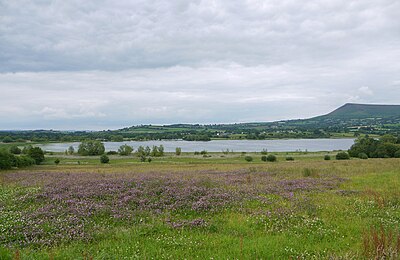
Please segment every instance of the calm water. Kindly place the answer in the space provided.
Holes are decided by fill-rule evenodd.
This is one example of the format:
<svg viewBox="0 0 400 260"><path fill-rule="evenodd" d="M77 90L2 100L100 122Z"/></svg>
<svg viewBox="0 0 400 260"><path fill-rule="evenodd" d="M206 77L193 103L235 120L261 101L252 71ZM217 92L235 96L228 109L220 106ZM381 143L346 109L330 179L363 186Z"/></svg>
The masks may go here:
<svg viewBox="0 0 400 260"><path fill-rule="evenodd" d="M107 151L113 150L117 151L122 144L127 144L131 146L135 149L140 146L144 146L163 145L166 152L174 152L176 147L181 147L183 152L191 152L205 150L212 152L220 152L227 149L232 150L235 152L254 152L266 149L272 152L296 151L298 150L319 151L346 150L354 143L354 139L287 139L283 140L213 140L208 142L190 141L174 140L152 141L138 141L116 142L103 142ZM80 143L78 142L71 143L53 143L40 145L44 150L56 152L63 152L71 145L77 150Z"/></svg>

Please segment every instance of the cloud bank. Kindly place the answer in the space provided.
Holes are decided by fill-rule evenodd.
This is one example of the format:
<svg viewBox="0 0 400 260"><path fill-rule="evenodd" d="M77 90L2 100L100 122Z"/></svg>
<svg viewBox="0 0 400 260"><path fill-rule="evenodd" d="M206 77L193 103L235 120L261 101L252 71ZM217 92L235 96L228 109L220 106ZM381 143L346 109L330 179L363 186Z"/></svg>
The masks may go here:
<svg viewBox="0 0 400 260"><path fill-rule="evenodd" d="M22 129L43 128L66 129L104 129L149 123L206 123L268 121L293 118L302 118L326 113L345 102L398 103L400 95L400 21L397 16L400 10L400 1L359 1L329 0L323 1L262 1L258 0L238 1L102 1L0 1L0 129Z"/></svg>

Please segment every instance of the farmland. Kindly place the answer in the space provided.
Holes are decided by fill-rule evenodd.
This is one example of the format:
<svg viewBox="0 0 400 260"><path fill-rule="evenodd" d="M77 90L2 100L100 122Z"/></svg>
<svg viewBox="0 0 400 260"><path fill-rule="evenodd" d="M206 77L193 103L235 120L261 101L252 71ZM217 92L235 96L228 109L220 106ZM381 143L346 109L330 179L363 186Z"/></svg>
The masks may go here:
<svg viewBox="0 0 400 260"><path fill-rule="evenodd" d="M398 259L400 247L399 233L400 219L400 159L336 160L323 160L324 153L277 153L278 162L262 162L259 153L246 153L255 159L251 162L246 162L242 153L209 153L206 158L184 153L180 156L167 153L164 157L156 158L150 163L142 163L136 157L110 156L110 164L100 164L97 156L66 156L58 154L48 156L42 165L0 172L0 239L1 243L0 258L5 259L111 259L185 259L230 259L345 258L361 259L379 257ZM54 165L54 158L60 158L60 165ZM294 157L294 161L285 161L288 156Z"/></svg>

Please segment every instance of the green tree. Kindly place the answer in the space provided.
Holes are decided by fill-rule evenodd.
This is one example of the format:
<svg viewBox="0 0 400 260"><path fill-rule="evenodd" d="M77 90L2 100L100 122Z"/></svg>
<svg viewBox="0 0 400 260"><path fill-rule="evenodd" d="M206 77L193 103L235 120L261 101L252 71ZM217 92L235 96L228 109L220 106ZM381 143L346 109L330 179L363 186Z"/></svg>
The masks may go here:
<svg viewBox="0 0 400 260"><path fill-rule="evenodd" d="M86 156L95 155L100 155L104 154L105 150L104 144L102 142L95 140L85 140L87 141L83 141L79 146L78 150L78 154Z"/></svg>
<svg viewBox="0 0 400 260"><path fill-rule="evenodd" d="M2 170L11 169L13 165L13 161L15 161L15 156L8 151L2 149L1 151L0 149L0 169Z"/></svg>
<svg viewBox="0 0 400 260"><path fill-rule="evenodd" d="M18 146L14 145L9 148L10 153L15 154L21 154L22 151Z"/></svg>
<svg viewBox="0 0 400 260"><path fill-rule="evenodd" d="M29 150L27 154L30 157L36 161L34 162L38 165L42 162L43 162L45 158L44 153L44 151L39 147L34 147L30 149Z"/></svg>
<svg viewBox="0 0 400 260"><path fill-rule="evenodd" d="M176 147L175 149L175 153L177 156L181 155L182 149L180 147Z"/></svg>
<svg viewBox="0 0 400 260"><path fill-rule="evenodd" d="M75 151L74 147L71 145L70 147L69 145L67 152L69 155L73 155Z"/></svg>
<svg viewBox="0 0 400 260"><path fill-rule="evenodd" d="M121 156L125 156L129 155L133 152L133 148L130 146L126 144L122 145L121 145L118 150L118 152Z"/></svg>
<svg viewBox="0 0 400 260"><path fill-rule="evenodd" d="M244 160L245 159L248 163L249 162L253 161L253 158L250 156L245 156Z"/></svg>
<svg viewBox="0 0 400 260"><path fill-rule="evenodd" d="M2 141L5 143L9 143L14 142L14 139L9 136L5 136Z"/></svg>
<svg viewBox="0 0 400 260"><path fill-rule="evenodd" d="M275 155L271 154L267 156L267 161L269 162L273 162L277 161L277 157Z"/></svg>

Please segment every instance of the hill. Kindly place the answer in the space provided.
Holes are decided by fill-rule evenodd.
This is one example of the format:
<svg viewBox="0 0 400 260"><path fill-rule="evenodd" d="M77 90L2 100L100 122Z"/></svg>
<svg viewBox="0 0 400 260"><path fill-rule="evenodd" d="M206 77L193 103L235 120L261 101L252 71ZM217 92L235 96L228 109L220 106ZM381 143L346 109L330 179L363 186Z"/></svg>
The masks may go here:
<svg viewBox="0 0 400 260"><path fill-rule="evenodd" d="M334 119L356 119L377 118L389 118L400 117L400 105L383 105L365 104L361 104L347 103L328 114L314 118L315 119L325 119L329 118Z"/></svg>

